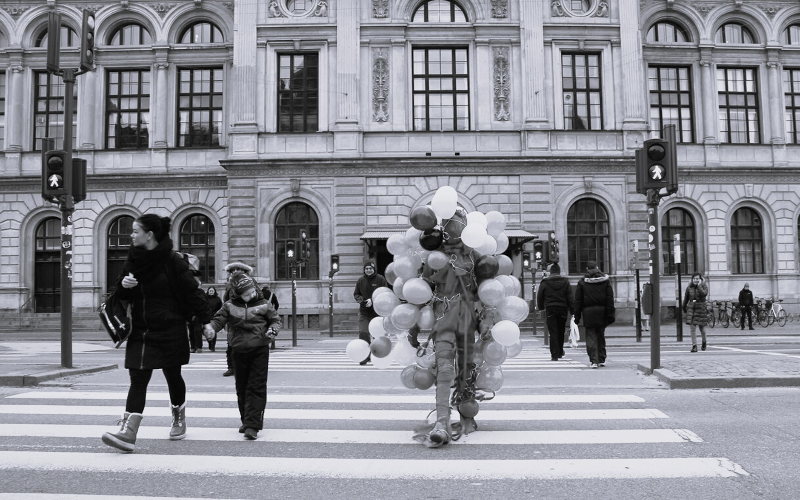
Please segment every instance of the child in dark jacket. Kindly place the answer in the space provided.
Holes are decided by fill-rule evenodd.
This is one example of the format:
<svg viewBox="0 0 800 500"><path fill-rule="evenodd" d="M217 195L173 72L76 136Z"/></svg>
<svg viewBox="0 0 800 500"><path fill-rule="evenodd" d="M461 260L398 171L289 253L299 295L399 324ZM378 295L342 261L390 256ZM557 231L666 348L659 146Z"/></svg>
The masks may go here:
<svg viewBox="0 0 800 500"><path fill-rule="evenodd" d="M242 424L239 430L248 439L256 439L258 431L263 428L263 415L265 410L269 355L269 345L277 335L282 325L279 317L272 305L259 294L255 281L245 274L234 276L231 296L217 313L205 330L207 338L212 336L227 325L227 341L232 346L235 383L239 410Z"/></svg>

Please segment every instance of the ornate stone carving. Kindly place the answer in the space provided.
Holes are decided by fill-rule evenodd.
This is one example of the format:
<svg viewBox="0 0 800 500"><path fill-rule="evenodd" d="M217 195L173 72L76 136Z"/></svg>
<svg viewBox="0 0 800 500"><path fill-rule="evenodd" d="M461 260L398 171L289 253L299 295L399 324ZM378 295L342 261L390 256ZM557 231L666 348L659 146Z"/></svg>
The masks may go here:
<svg viewBox="0 0 800 500"><path fill-rule="evenodd" d="M154 11L163 19L170 10L174 8L177 4L172 4L158 3L151 6Z"/></svg>
<svg viewBox="0 0 800 500"><path fill-rule="evenodd" d="M602 0L599 4L597 11L594 15L594 17L609 17L609 13L608 2L604 0Z"/></svg>
<svg viewBox="0 0 800 500"><path fill-rule="evenodd" d="M493 71L494 97L494 118L498 121L510 121L510 76L508 56L508 47L499 47L494 49L493 54L494 58Z"/></svg>
<svg viewBox="0 0 800 500"><path fill-rule="evenodd" d="M704 19L708 16L709 12L713 10L716 7L713 5L699 5L695 4L693 5L695 9Z"/></svg>
<svg viewBox="0 0 800 500"><path fill-rule="evenodd" d="M767 14L770 19L774 18L777 13L781 10L781 6L769 5L759 5L760 8Z"/></svg>
<svg viewBox="0 0 800 500"><path fill-rule="evenodd" d="M268 7L269 17L274 18L287 17L283 12L279 5L278 0L271 0Z"/></svg>
<svg viewBox="0 0 800 500"><path fill-rule="evenodd" d="M386 122L389 118L388 104L389 84L389 72L388 49L382 48L373 49L373 121L380 122Z"/></svg>
<svg viewBox="0 0 800 500"><path fill-rule="evenodd" d="M508 0L491 0L491 12L492 18L507 18L508 6Z"/></svg>
<svg viewBox="0 0 800 500"><path fill-rule="evenodd" d="M319 0L316 7L313 12L312 17L328 17L328 5L326 0Z"/></svg>
<svg viewBox="0 0 800 500"><path fill-rule="evenodd" d="M222 5L233 14L235 10L235 6L234 2L224 2Z"/></svg>
<svg viewBox="0 0 800 500"><path fill-rule="evenodd" d="M26 11L31 8L28 6L4 6L3 8L15 21Z"/></svg>
<svg viewBox="0 0 800 500"><path fill-rule="evenodd" d="M553 0L551 3L551 17L565 17L566 14L561 4L561 0Z"/></svg>
<svg viewBox="0 0 800 500"><path fill-rule="evenodd" d="M389 7L388 0L372 0L373 14L373 18L387 18L389 15Z"/></svg>
<svg viewBox="0 0 800 500"><path fill-rule="evenodd" d="M129 0L120 0L120 4L123 9L129 9Z"/></svg>

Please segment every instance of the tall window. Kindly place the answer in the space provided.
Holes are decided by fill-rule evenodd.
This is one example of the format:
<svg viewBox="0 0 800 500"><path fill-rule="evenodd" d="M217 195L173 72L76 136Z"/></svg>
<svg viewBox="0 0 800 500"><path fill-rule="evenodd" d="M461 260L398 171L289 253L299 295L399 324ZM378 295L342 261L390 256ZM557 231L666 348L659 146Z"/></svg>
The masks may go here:
<svg viewBox="0 0 800 500"><path fill-rule="evenodd" d="M678 234L680 238L681 268L681 274L691 274L696 272L696 237L694 220L687 210L680 208L672 208L663 216L661 229L662 241L662 247L664 255L664 274L677 274L674 256L674 236Z"/></svg>
<svg viewBox="0 0 800 500"><path fill-rule="evenodd" d="M78 47L80 44L80 39L75 31L71 28L62 24L60 32L61 40L61 48L69 48ZM35 45L37 47L47 47L48 41L48 30L44 29L37 38Z"/></svg>
<svg viewBox="0 0 800 500"><path fill-rule="evenodd" d="M149 136L150 70L133 70L131 71L109 71L107 81L107 128L106 147L110 149L135 148L147 148Z"/></svg>
<svg viewBox="0 0 800 500"><path fill-rule="evenodd" d="M2 72L0 75L0 151L5 150L5 135L6 113L6 73Z"/></svg>
<svg viewBox="0 0 800 500"><path fill-rule="evenodd" d="M751 44L756 43L756 39L748 28L738 23L726 23L719 28L716 33L715 38L715 43L732 44Z"/></svg>
<svg viewBox="0 0 800 500"><path fill-rule="evenodd" d="M181 44L219 43L225 42L221 31L215 24L207 22L198 22L188 27L179 38Z"/></svg>
<svg viewBox="0 0 800 500"><path fill-rule="evenodd" d="M662 21L653 25L648 31L646 41L653 43L681 43L690 41L690 38L687 32L682 27L675 23L666 21Z"/></svg>
<svg viewBox="0 0 800 500"><path fill-rule="evenodd" d="M648 70L648 74L650 98L650 123L652 131L661 131L665 125L676 125L676 135L678 142L689 143L693 142L692 111L690 71L689 67L666 67L650 66Z"/></svg>
<svg viewBox="0 0 800 500"><path fill-rule="evenodd" d="M581 274L586 270L588 261L596 261L601 270L606 273L611 273L610 264L609 218L608 213L604 206L596 200L587 198L578 201L570 207L567 216L567 225L569 270L569 274Z"/></svg>
<svg viewBox="0 0 800 500"><path fill-rule="evenodd" d="M190 253L198 257L200 261L199 269L201 273L199 277L204 283L215 282L215 231L214 226L210 219L204 215L197 214L191 216L183 222L180 228L179 241L179 251Z"/></svg>
<svg viewBox="0 0 800 500"><path fill-rule="evenodd" d="M783 33L783 43L787 45L800 45L800 24L793 24L786 28Z"/></svg>
<svg viewBox="0 0 800 500"><path fill-rule="evenodd" d="M127 46L150 45L152 44L152 38L149 31L141 25L134 23L122 26L116 30L115 30L110 39L109 44L111 46Z"/></svg>
<svg viewBox="0 0 800 500"><path fill-rule="evenodd" d="M178 147L200 147L219 146L222 123L223 97L223 70L219 68L187 69L181 68L179 72L180 84L179 88L178 125Z"/></svg>
<svg viewBox="0 0 800 500"><path fill-rule="evenodd" d="M318 279L319 273L319 223L318 216L309 205L299 202L291 202L281 209L277 216L275 224L275 239L276 280L291 280L293 276L290 262L286 257L286 248L288 240L295 242L296 253L300 256L300 248L301 230L306 229L311 248L310 257L305 265L295 267L297 273L296 277L300 279Z"/></svg>
<svg viewBox="0 0 800 500"><path fill-rule="evenodd" d="M316 132L318 128L319 114L318 54L297 54L278 54L279 74L278 103L279 110L278 119L278 132Z"/></svg>
<svg viewBox="0 0 800 500"><path fill-rule="evenodd" d="M34 150L42 150L42 139L47 138L55 139L55 145L58 150L62 148L64 136L64 84L60 77L51 75L45 72L36 72L35 77L35 102L36 108L34 120ZM77 84L73 89L73 109L72 124L73 128L72 147L76 148L77 141L75 132L77 128Z"/></svg>
<svg viewBox="0 0 800 500"><path fill-rule="evenodd" d="M129 248L132 242L131 235L134 218L126 215L117 218L110 224L107 235L107 265L106 273L107 279L106 292L112 292L116 287L117 279L122 275Z"/></svg>
<svg viewBox="0 0 800 500"><path fill-rule="evenodd" d="M563 53L562 58L562 69L563 109L566 130L602 130L602 109L600 63L600 54L593 54Z"/></svg>
<svg viewBox="0 0 800 500"><path fill-rule="evenodd" d="M756 81L756 70L751 68L717 68L717 84L719 100L719 122L721 143L760 143L758 100Z"/></svg>
<svg viewBox="0 0 800 500"><path fill-rule="evenodd" d="M61 222L59 218L52 217L44 220L38 224L35 234L35 252L34 279L35 311L41 313L54 313L60 311L60 294L61 290L60 275Z"/></svg>
<svg viewBox="0 0 800 500"><path fill-rule="evenodd" d="M431 0L422 4L414 13L412 17L412 22L429 22L434 23L457 22L467 22L467 18L461 7L454 2L446 0Z"/></svg>
<svg viewBox="0 0 800 500"><path fill-rule="evenodd" d="M785 110L785 117L786 139L786 143L800 144L800 69L783 69L783 79Z"/></svg>
<svg viewBox="0 0 800 500"><path fill-rule="evenodd" d="M736 210L731 221L732 274L759 274L764 273L763 244L763 229L761 217L756 211L750 208L744 207Z"/></svg>
<svg viewBox="0 0 800 500"><path fill-rule="evenodd" d="M413 110L414 130L441 131L470 130L468 49L464 47L440 48L415 48L412 53L413 59Z"/></svg>

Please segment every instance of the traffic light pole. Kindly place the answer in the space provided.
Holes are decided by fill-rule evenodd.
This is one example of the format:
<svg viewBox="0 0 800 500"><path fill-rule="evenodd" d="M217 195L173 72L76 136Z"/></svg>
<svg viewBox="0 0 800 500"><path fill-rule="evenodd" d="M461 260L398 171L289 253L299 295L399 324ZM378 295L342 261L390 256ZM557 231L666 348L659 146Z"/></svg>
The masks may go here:
<svg viewBox="0 0 800 500"><path fill-rule="evenodd" d="M652 312L650 324L651 354L651 363L650 370L660 369L660 328L661 324L660 297L660 267L661 257L660 248L661 244L656 231L659 223L658 206L660 200L659 191L655 189L648 189L647 194L649 262L650 282L652 286Z"/></svg>
<svg viewBox="0 0 800 500"><path fill-rule="evenodd" d="M334 289L333 284L333 278L334 274L331 270L329 273L329 337L333 338L333 318L334 320L333 311L333 293Z"/></svg>
<svg viewBox="0 0 800 500"><path fill-rule="evenodd" d="M62 219L61 230L61 264L60 283L61 287L60 296L61 334L61 365L65 368L73 368L72 343L72 308L73 304L72 290L73 268L72 262L73 252L73 231L72 216L74 212L74 206L71 181L66 185L67 193L61 197L60 206ZM64 69L62 75L64 86L64 137L63 150L68 152L71 158L73 132L72 128L73 104L73 91L76 77L74 69ZM71 164L64 166L65 171L72 168Z"/></svg>
<svg viewBox="0 0 800 500"><path fill-rule="evenodd" d="M297 326L296 310L297 308L296 291L297 267L298 263L293 261L292 266L292 346L296 348L298 344L297 339Z"/></svg>

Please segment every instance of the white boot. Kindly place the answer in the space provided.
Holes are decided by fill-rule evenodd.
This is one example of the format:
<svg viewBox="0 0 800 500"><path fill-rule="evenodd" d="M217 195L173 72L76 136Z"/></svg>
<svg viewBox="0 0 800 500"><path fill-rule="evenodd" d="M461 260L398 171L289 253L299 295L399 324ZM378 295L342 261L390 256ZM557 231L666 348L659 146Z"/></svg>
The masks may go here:
<svg viewBox="0 0 800 500"><path fill-rule="evenodd" d="M186 436L185 409L185 402L179 406L172 405L171 407L173 419L169 437L170 440L183 440Z"/></svg>
<svg viewBox="0 0 800 500"><path fill-rule="evenodd" d="M143 417L141 413L131 413L125 412L121 421L121 426L119 431L114 433L105 432L102 436L102 441L108 445L126 452L131 452L134 450L139 426Z"/></svg>

